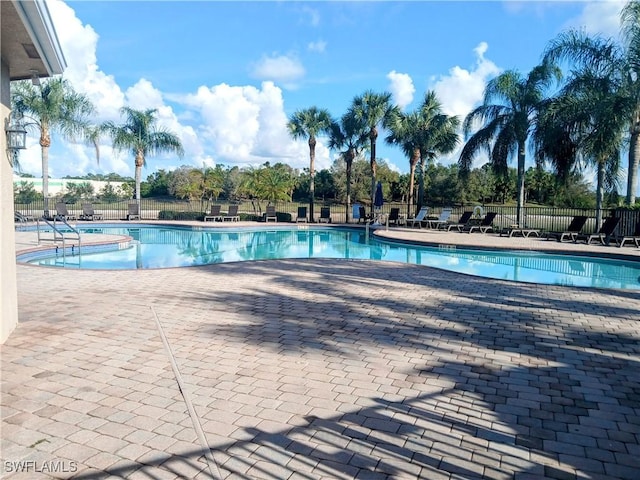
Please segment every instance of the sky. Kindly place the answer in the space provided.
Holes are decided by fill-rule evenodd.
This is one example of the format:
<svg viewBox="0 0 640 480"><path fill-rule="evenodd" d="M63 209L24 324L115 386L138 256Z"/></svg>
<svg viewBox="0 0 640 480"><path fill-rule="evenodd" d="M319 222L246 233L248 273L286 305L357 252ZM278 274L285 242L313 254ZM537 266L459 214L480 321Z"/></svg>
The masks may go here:
<svg viewBox="0 0 640 480"><path fill-rule="evenodd" d="M538 63L548 42L569 28L581 28L592 34L618 36L619 12L625 2L616 0L584 1L355 1L349 2L239 1L46 1L68 65L62 76L96 105L95 121L122 122L120 108L157 109L158 124L178 134L186 150L183 158L170 154L148 157L142 179L159 169L171 170L183 166L246 166L282 162L301 169L309 167L309 150L306 140L293 141L285 124L295 111L314 106L327 109L336 119L344 114L354 98L368 90L391 93L394 102L406 112L416 109L428 90L435 91L446 114L463 117L481 103L485 82L506 70L515 69L525 75ZM51 177L115 172L125 176L134 176L134 160L129 152L113 152L109 139L101 140L99 165L93 147L67 141L54 133L49 160ZM377 154L398 172L407 173L409 162L400 149L385 144L383 131L377 143ZM41 177L41 154L34 133L20 157L21 171ZM319 138L316 150L316 169L329 168L338 153L328 150L326 138ZM458 151L437 161L446 165L457 161ZM479 157L476 167L485 162Z"/></svg>

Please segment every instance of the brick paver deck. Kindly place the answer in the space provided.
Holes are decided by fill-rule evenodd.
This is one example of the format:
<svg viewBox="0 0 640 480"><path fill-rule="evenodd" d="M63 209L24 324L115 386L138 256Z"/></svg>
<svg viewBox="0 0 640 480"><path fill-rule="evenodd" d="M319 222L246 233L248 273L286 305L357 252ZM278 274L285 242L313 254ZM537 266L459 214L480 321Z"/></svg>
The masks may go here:
<svg viewBox="0 0 640 480"><path fill-rule="evenodd" d="M1 349L2 395L2 474L8 478L56 478L395 479L439 479L640 478L640 293L634 292L523 284L465 276L419 266L363 261L319 260L277 260L152 271L78 271L18 265L20 324Z"/></svg>

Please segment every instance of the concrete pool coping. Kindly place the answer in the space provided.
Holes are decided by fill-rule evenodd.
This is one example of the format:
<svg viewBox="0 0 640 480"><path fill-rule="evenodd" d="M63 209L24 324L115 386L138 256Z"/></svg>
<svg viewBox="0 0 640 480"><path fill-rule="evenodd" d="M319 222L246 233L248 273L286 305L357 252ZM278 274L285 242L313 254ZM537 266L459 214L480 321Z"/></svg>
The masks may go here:
<svg viewBox="0 0 640 480"><path fill-rule="evenodd" d="M369 261L315 259L266 261L142 271L81 271L17 265L20 324L0 349L2 380L2 473L8 478L227 478L231 479L444 478L581 478L636 479L640 463L640 296L635 292L527 284L479 278L418 266ZM620 250L637 257L634 248L601 247L473 234L440 234L396 228L378 233L399 240L488 244L604 252ZM15 236L17 251L37 247L28 235ZM51 473L52 465L68 471Z"/></svg>

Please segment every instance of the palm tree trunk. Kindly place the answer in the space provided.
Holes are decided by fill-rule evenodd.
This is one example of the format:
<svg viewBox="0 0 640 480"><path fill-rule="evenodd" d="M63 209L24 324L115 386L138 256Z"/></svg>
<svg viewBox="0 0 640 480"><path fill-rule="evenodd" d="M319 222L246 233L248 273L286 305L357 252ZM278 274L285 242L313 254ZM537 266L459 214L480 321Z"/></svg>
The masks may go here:
<svg viewBox="0 0 640 480"><path fill-rule="evenodd" d="M410 172L409 191L407 209L407 218L411 217L411 208L414 202L414 194L415 176L415 172L417 163L420 158L420 149L415 149L410 160Z"/></svg>
<svg viewBox="0 0 640 480"><path fill-rule="evenodd" d="M632 131L630 139L628 175L628 180L626 201L627 205L632 206L635 204L638 172L640 165L640 122L637 122L638 127L634 128Z"/></svg>
<svg viewBox="0 0 640 480"><path fill-rule="evenodd" d="M42 125L41 129L40 146L41 144L42 176L43 183L42 189L44 205L44 217L47 218L50 216L49 207L49 191L48 187L49 183L48 164L49 150L51 142L48 128L44 125Z"/></svg>
<svg viewBox="0 0 640 480"><path fill-rule="evenodd" d="M596 197L596 232L599 231L602 224L602 217L603 203L604 193L605 171L605 161L599 161L597 167L597 174Z"/></svg>
<svg viewBox="0 0 640 480"><path fill-rule="evenodd" d="M374 206L377 174L376 149L377 129L374 127L370 134L371 155L370 156L371 178L371 183L370 198L371 202L370 211L373 218L374 213Z"/></svg>
<svg viewBox="0 0 640 480"><path fill-rule="evenodd" d="M346 155L346 223L349 223L350 216L351 202L351 187L352 165L354 156L350 150Z"/></svg>
<svg viewBox="0 0 640 480"><path fill-rule="evenodd" d="M43 181L42 185L42 189L44 204L44 217L47 218L50 216L49 207L49 191L48 186L49 182L48 167L48 157L49 147L41 146L42 154L42 179Z"/></svg>
<svg viewBox="0 0 640 480"><path fill-rule="evenodd" d="M524 218L524 209L525 203L524 198L525 190L524 186L525 174L525 146L524 142L519 143L518 152L517 179L517 210L516 214L517 218L517 222L520 227L525 227Z"/></svg>
<svg viewBox="0 0 640 480"><path fill-rule="evenodd" d="M135 197L138 204L140 204L141 196L140 190L141 186L141 174L142 168L144 164L144 157L142 152L137 152L135 160L135 189L136 187Z"/></svg>
<svg viewBox="0 0 640 480"><path fill-rule="evenodd" d="M314 179L315 175L315 151L316 141L314 136L310 136L308 141L310 152L310 175L309 198L310 220L311 223L314 223L314 219L315 181Z"/></svg>
<svg viewBox="0 0 640 480"><path fill-rule="evenodd" d="M418 192L417 205L421 208L425 203L425 158L421 156L419 165ZM417 214L417 210L413 213Z"/></svg>

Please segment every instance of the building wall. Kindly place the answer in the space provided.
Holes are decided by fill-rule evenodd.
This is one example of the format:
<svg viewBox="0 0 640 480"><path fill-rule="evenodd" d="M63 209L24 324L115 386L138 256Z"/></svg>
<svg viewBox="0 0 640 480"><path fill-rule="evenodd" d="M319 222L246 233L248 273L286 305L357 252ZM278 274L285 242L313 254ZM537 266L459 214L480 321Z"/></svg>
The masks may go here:
<svg viewBox="0 0 640 480"><path fill-rule="evenodd" d="M12 216L14 208L0 208L0 336L0 343L4 342L16 327L18 322L17 288L14 221ZM12 181L13 175L13 170L7 155L6 135L4 129L5 121L8 117L10 112L10 97L9 70L5 62L0 62L0 114L3 130L0 136L0 206L13 206L14 202Z"/></svg>
<svg viewBox="0 0 640 480"><path fill-rule="evenodd" d="M115 189L116 189L122 186L124 182L113 182L89 180L69 179L59 179L49 178L48 189L50 196L57 196L66 193L67 184L78 184L89 183L93 186L96 196L108 185L110 185ZM14 185L18 185L23 181L33 184L35 192L42 192L42 178L22 178L14 174L13 181Z"/></svg>

